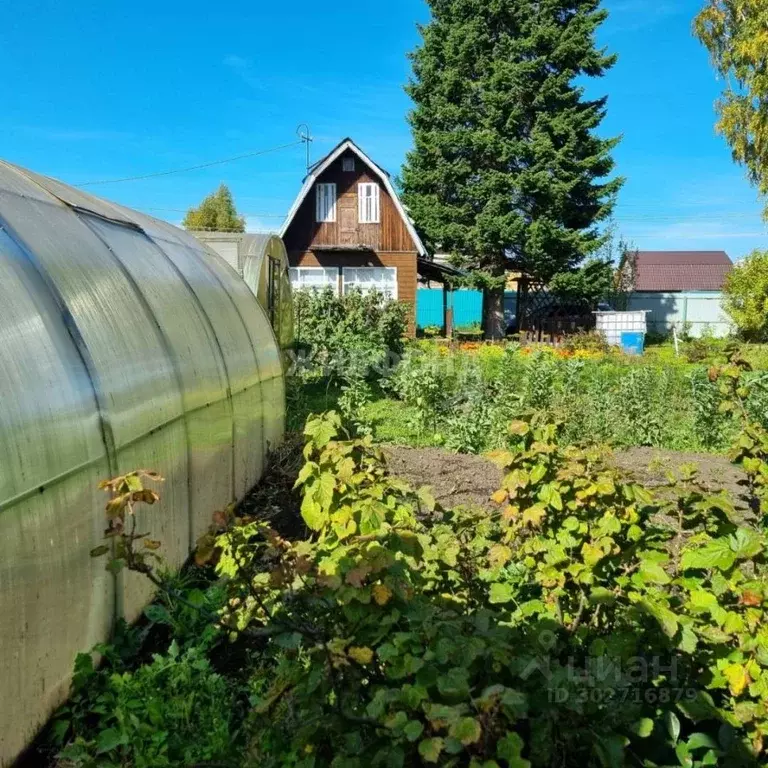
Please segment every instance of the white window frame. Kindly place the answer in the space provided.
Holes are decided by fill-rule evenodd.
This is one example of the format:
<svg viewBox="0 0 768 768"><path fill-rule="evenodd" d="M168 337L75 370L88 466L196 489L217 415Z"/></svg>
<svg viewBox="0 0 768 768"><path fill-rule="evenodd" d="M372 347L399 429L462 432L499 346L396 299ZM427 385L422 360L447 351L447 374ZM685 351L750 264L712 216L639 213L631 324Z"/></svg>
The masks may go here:
<svg viewBox="0 0 768 768"><path fill-rule="evenodd" d="M316 183L316 223L331 223L336 221L337 197L337 187L336 183Z"/></svg>
<svg viewBox="0 0 768 768"><path fill-rule="evenodd" d="M289 270L289 277L292 290L314 290L316 291L323 290L327 287L331 287L335 295L339 295L339 272L338 267L291 267Z"/></svg>
<svg viewBox="0 0 768 768"><path fill-rule="evenodd" d="M342 272L344 294L358 288L363 294L376 290L394 300L398 300L398 269L393 267L343 267Z"/></svg>
<svg viewBox="0 0 768 768"><path fill-rule="evenodd" d="M355 172L356 169L355 158L354 156L343 157L342 163L343 167L343 172L348 173Z"/></svg>
<svg viewBox="0 0 768 768"><path fill-rule="evenodd" d="M364 224L380 224L380 186L375 183L359 183L358 188L359 218L359 223Z"/></svg>

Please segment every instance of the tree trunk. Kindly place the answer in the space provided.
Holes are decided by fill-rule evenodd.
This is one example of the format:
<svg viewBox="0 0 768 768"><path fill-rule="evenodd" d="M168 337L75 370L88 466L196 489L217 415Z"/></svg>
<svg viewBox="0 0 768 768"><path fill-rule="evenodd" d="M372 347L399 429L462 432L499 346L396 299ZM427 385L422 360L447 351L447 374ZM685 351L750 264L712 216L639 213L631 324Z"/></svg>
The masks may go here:
<svg viewBox="0 0 768 768"><path fill-rule="evenodd" d="M497 288L489 289L485 291L483 312L484 314L484 328L486 338L490 340L500 340L505 338L506 332L506 325L504 315L504 286Z"/></svg>

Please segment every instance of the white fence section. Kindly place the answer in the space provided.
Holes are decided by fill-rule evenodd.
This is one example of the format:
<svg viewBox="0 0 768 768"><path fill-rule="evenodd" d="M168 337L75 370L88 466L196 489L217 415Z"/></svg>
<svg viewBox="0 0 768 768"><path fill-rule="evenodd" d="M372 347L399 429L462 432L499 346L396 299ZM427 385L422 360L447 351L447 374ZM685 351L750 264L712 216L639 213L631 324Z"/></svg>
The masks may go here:
<svg viewBox="0 0 768 768"><path fill-rule="evenodd" d="M722 292L683 292L677 293L635 292L629 296L629 310L644 310L648 312L648 331L666 335L671 334L674 327L681 335L686 329L691 336L698 337L710 333L719 337L727 336L731 331L731 324L722 307Z"/></svg>
<svg viewBox="0 0 768 768"><path fill-rule="evenodd" d="M622 346L622 332L634 332L647 333L647 314L645 310L640 311L630 311L622 312L612 311L596 313L596 331L603 333L608 343L613 346Z"/></svg>

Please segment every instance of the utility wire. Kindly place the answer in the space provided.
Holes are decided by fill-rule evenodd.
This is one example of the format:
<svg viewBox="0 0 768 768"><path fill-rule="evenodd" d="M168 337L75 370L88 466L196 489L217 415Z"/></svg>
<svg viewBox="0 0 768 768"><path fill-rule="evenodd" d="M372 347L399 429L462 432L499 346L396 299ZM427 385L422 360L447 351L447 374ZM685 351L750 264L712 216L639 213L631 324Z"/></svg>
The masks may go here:
<svg viewBox="0 0 768 768"><path fill-rule="evenodd" d="M130 177L93 181L77 184L76 187L82 187L100 185L113 184L155 178L207 168L279 151L303 144L304 139L298 141L264 150L247 153L232 157L183 168Z"/></svg>
<svg viewBox="0 0 768 768"><path fill-rule="evenodd" d="M287 214L270 213L241 211L237 210L238 215L263 218L285 218ZM164 208L154 207L144 207L143 210L150 211L164 212L187 213L189 209Z"/></svg>

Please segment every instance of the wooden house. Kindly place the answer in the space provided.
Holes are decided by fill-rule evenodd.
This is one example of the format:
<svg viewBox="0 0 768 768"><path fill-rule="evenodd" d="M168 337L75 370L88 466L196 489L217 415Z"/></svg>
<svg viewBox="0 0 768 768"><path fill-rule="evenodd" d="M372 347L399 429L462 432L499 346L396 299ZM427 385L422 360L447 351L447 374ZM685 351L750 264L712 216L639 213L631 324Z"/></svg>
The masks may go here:
<svg viewBox="0 0 768 768"><path fill-rule="evenodd" d="M409 303L413 314L416 300L419 261L426 261L427 252L395 190L388 173L374 162L350 139L345 139L331 152L312 167L281 231L288 253L292 283L295 289L330 286L340 293L356 288L366 291L375 289L398 300Z"/></svg>

